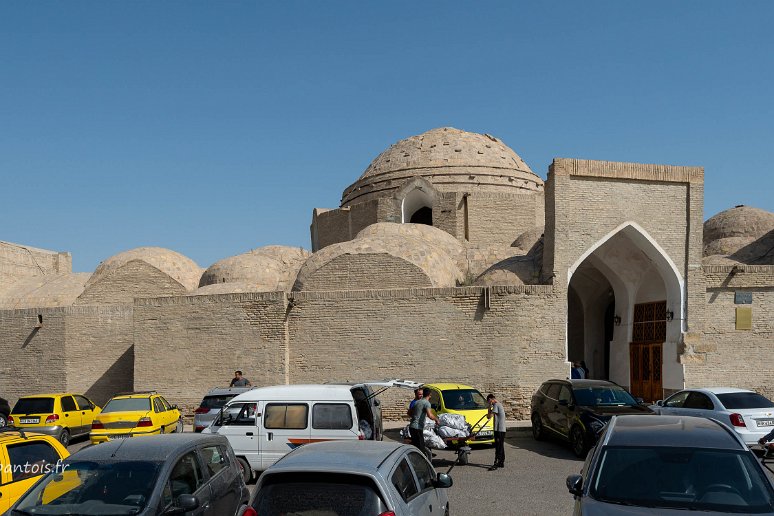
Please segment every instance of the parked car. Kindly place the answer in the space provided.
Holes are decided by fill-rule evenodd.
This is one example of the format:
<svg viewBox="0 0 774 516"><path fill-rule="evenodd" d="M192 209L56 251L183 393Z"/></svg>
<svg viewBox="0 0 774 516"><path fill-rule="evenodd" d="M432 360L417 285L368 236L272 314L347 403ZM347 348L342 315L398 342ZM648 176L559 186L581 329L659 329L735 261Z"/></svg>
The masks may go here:
<svg viewBox="0 0 774 516"><path fill-rule="evenodd" d="M274 464L261 475L250 508L245 511L244 516L287 514L335 514L341 516L354 516L363 514L386 515L438 516L450 514L446 489L452 486L452 478L445 474L437 474L425 457L414 446L389 442L330 441L311 444L298 448Z"/></svg>
<svg viewBox="0 0 774 516"><path fill-rule="evenodd" d="M761 514L774 515L774 486L753 453L747 448L740 436L725 425L715 420L688 416L669 416L655 417L626 415L612 417L602 438L585 462L581 473L567 477L566 486L575 499L574 515L643 515L647 514L674 515L695 514L699 512Z"/></svg>
<svg viewBox="0 0 774 516"><path fill-rule="evenodd" d="M48 435L33 433L7 426L0 430L0 491L0 514L4 513L11 505L46 473L56 469L61 460L69 456L67 449L54 437Z"/></svg>
<svg viewBox="0 0 774 516"><path fill-rule="evenodd" d="M90 440L93 445L116 439L122 439L137 436L143 436L176 432L180 434L183 430L182 416L176 405L171 405L165 398L154 391L145 391L119 394L110 399L105 405L98 417L92 422L90 435Z"/></svg>
<svg viewBox="0 0 774 516"><path fill-rule="evenodd" d="M452 383L435 383L422 386L431 389L430 403L433 410L439 415L444 413L459 414L463 415L466 421L471 427L471 432L479 431L474 438L467 443L482 444L494 444L493 419L487 419L488 405L483 394L473 387L467 385Z"/></svg>
<svg viewBox="0 0 774 516"><path fill-rule="evenodd" d="M170 436L151 436L141 439L130 439L84 448L65 462L65 474L47 476L14 505L11 514L78 514L112 515L127 514L139 516L169 514L212 516L236 515L243 512L249 500L249 493L242 479L236 459L226 439L220 436L189 433Z"/></svg>
<svg viewBox="0 0 774 516"><path fill-rule="evenodd" d="M570 380L549 380L542 384L532 397L531 404L531 417L533 437L538 441L548 436L555 436L570 443L573 451L579 457L585 457L589 449L596 442L598 434L613 415L630 414L655 414L651 409L635 400L625 389L614 383L600 380L572 379Z"/></svg>
<svg viewBox="0 0 774 516"><path fill-rule="evenodd" d="M651 408L660 414L677 415L685 415L714 418L732 427L742 438L747 445L757 447L759 439L774 429L774 402L753 391L733 388L715 387L716 388L688 389L676 393L664 400L659 400Z"/></svg>
<svg viewBox="0 0 774 516"><path fill-rule="evenodd" d="M66 447L73 437L85 436L90 432L93 418L100 413L100 407L83 395L70 393L54 393L52 394L38 394L21 397L14 406L8 419L10 425L36 432L54 436Z"/></svg>
<svg viewBox="0 0 774 516"><path fill-rule="evenodd" d="M250 481L254 471L263 471L296 447L320 440L367 440L376 438L372 429L377 425L381 429L381 421L374 422L382 413L375 414L370 403L355 402L363 384L312 384L308 385L282 385L252 389L233 398L222 410L218 417L203 433L217 433L227 437L244 469L245 481ZM409 387L419 385L396 380L377 383L382 386Z"/></svg>
<svg viewBox="0 0 774 516"><path fill-rule="evenodd" d="M8 416L10 415L11 409L9 403L6 399L0 398L0 429L8 424Z"/></svg>
<svg viewBox="0 0 774 516"><path fill-rule="evenodd" d="M204 397L201 402L199 407L195 410L194 419L194 432L200 432L211 424L216 418L221 408L234 397L251 389L253 387L235 387L217 388L211 389Z"/></svg>

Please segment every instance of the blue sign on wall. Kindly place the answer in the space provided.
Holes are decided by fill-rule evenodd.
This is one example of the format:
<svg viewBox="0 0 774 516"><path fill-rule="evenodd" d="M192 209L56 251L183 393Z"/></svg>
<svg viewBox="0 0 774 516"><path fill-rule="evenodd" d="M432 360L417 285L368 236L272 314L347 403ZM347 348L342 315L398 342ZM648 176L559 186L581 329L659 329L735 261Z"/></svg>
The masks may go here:
<svg viewBox="0 0 774 516"><path fill-rule="evenodd" d="M752 304L752 292L742 292L736 291L734 301L735 304Z"/></svg>

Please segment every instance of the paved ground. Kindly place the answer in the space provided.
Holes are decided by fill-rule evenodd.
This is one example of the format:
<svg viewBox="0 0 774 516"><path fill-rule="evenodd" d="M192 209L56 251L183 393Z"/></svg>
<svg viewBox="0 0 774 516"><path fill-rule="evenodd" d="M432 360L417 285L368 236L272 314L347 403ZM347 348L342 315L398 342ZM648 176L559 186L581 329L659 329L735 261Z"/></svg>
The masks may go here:
<svg viewBox="0 0 774 516"><path fill-rule="evenodd" d="M565 478L570 474L579 472L583 462L575 458L567 446L554 441L535 442L529 431L528 422L510 422L506 440L506 468L490 472L487 468L493 463L494 451L492 447L475 448L470 456L470 464L463 466L455 465L450 473L455 484L449 491L451 514L457 516L480 516L513 514L526 515L551 515L572 514L573 500L565 486ZM433 463L439 473L448 471L456 458L456 453L450 450L436 450ZM400 440L399 431L403 423L386 423L385 440ZM71 454L88 444L88 440L80 440L69 447ZM249 487L254 491L254 484Z"/></svg>

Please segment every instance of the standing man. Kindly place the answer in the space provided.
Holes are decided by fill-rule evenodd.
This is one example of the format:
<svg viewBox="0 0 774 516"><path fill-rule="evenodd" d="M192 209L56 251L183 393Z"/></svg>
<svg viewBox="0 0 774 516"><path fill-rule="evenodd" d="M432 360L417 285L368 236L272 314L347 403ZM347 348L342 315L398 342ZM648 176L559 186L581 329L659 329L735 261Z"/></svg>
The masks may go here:
<svg viewBox="0 0 774 516"><path fill-rule="evenodd" d="M504 468L505 453L504 450L504 443L506 431L505 412L503 406L498 402L493 394L488 394L487 399L489 406L487 417L490 420L494 415L494 421L493 425L495 445L495 459L494 464L488 470L493 471L499 468Z"/></svg>
<svg viewBox="0 0 774 516"><path fill-rule="evenodd" d="M230 381L230 387L251 387L252 385L250 381L242 376L242 371L238 370L234 372L235 377Z"/></svg>
<svg viewBox="0 0 774 516"><path fill-rule="evenodd" d="M407 411L407 415L411 418L413 414L412 415L413 408L417 401L421 400L423 396L423 390L422 388L418 388L414 390L415 397L410 403Z"/></svg>
<svg viewBox="0 0 774 516"><path fill-rule="evenodd" d="M426 448L424 440L423 433L426 418L428 417L437 423L439 422L437 416L433 413L429 399L432 391L427 387L422 390L422 398L415 401L412 408L409 411L411 415L411 420L409 425L409 429L412 444L420 450L430 461L432 457L430 451Z"/></svg>

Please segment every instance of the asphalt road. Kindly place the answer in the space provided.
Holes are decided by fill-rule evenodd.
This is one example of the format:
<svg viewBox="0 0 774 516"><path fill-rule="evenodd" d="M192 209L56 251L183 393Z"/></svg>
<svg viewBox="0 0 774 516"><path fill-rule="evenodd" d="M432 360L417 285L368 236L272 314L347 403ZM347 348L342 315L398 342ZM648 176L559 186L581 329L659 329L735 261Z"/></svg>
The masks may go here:
<svg viewBox="0 0 774 516"><path fill-rule="evenodd" d="M506 468L489 472L488 468L493 462L495 450L491 447L473 448L468 465L454 465L450 474L455 483L449 491L451 514L456 516L523 515L559 515L572 513L573 499L564 485L567 475L579 472L583 461L577 460L567 446L555 441L535 441L526 429L509 429L505 443ZM447 472L458 456L452 450L434 450L433 464L438 472ZM397 430L385 430L385 440L401 441ZM88 444L88 440L79 440L68 448L71 454ZM254 491L254 483L249 490Z"/></svg>

